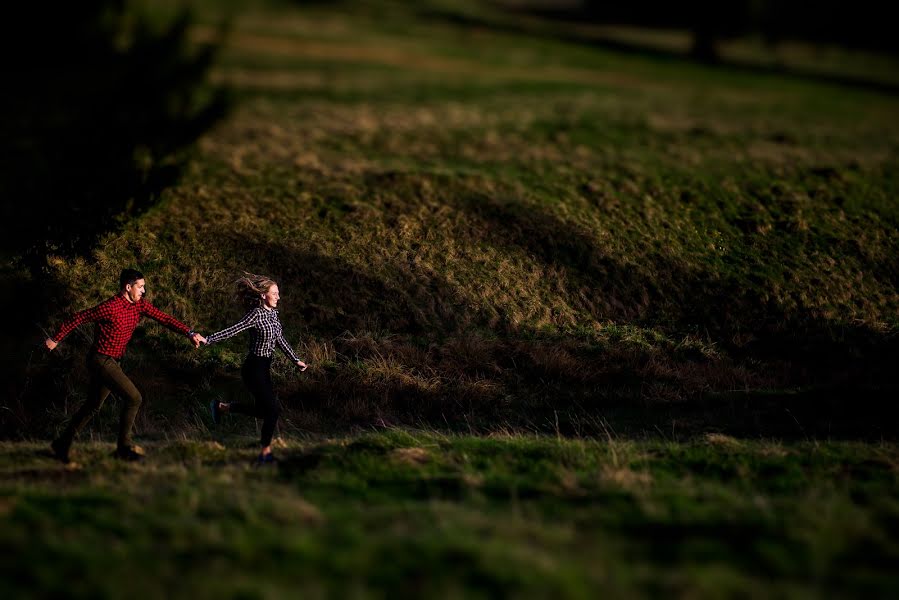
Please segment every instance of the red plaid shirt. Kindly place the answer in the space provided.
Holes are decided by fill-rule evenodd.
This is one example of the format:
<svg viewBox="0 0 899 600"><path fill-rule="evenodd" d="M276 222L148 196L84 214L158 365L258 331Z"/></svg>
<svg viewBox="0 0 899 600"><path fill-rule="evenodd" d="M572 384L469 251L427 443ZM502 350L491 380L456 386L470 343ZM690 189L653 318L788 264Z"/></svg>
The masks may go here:
<svg viewBox="0 0 899 600"><path fill-rule="evenodd" d="M118 359L122 357L141 316L148 316L176 332L189 335L190 330L188 326L143 300L132 304L121 295L116 295L96 306L77 313L64 322L52 339L60 343L70 332L85 322L93 322L97 324L93 348L96 352Z"/></svg>

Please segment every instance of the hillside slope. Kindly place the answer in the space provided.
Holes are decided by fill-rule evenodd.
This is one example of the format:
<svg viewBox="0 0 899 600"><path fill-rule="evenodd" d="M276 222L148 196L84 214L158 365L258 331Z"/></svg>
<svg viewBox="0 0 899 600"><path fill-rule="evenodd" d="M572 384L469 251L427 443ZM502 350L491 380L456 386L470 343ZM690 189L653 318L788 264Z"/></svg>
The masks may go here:
<svg viewBox="0 0 899 600"><path fill-rule="evenodd" d="M890 434L878 401L896 387L899 263L899 106L895 97L771 75L740 74L674 60L613 53L584 45L407 16L344 15L263 4L237 17L215 77L232 85L241 102L233 114L201 140L191 171L153 210L101 241L89 259L55 258L52 275L71 295L47 320L55 325L67 310L90 306L110 293L122 266L144 269L153 301L208 333L240 318L230 303L231 282L243 270L272 275L281 284L282 318L290 338L313 366L303 377L277 362L278 386L293 424L311 429L398 422L484 429L500 427L597 431L605 411L618 411L622 428L650 429L671 420L678 406L693 407L683 420L756 434L799 433L781 407L806 407L814 428L824 399L830 421L857 416L872 435ZM150 403L143 427L190 426L203 400L236 386L244 340L196 352L156 325L145 325L128 358ZM37 432L60 421L62 397L78 398L80 353L88 342L73 335L63 356L36 359L29 367L43 403L13 406L18 420ZM194 36L206 40L212 30L198 25ZM749 424L743 410L764 417Z"/></svg>

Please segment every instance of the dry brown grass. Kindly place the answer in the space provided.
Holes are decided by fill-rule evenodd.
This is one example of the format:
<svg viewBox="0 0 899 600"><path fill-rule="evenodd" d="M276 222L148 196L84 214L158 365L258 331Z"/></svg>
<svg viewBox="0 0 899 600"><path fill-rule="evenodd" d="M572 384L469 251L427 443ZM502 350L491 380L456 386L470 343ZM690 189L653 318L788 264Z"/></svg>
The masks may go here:
<svg viewBox="0 0 899 600"><path fill-rule="evenodd" d="M417 447L395 448L390 454L392 459L404 464L413 466L427 463L430 459L430 454L425 448Z"/></svg>
<svg viewBox="0 0 899 600"><path fill-rule="evenodd" d="M652 485L652 475L647 471L637 471L625 466L620 466L604 465L599 472L599 478L602 484L616 486L628 491L635 492L643 491Z"/></svg>
<svg viewBox="0 0 899 600"><path fill-rule="evenodd" d="M714 446L719 446L723 447L736 448L740 446L739 440L724 434L714 432L705 434L704 438L707 443Z"/></svg>

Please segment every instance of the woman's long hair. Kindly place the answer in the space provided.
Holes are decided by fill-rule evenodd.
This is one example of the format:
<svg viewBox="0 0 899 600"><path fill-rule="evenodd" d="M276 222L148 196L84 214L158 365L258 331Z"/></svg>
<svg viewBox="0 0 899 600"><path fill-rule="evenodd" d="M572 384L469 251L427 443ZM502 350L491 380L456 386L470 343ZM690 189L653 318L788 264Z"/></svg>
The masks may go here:
<svg viewBox="0 0 899 600"><path fill-rule="evenodd" d="M261 295L266 293L276 282L269 277L244 272L243 276L239 278L235 281L235 299L242 308L250 310L262 306L263 302Z"/></svg>

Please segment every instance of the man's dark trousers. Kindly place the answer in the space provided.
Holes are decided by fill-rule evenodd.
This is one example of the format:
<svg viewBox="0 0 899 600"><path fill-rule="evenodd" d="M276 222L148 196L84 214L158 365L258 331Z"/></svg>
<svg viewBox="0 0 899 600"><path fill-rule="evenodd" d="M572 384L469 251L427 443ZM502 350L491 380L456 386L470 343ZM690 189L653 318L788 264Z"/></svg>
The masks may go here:
<svg viewBox="0 0 899 600"><path fill-rule="evenodd" d="M110 392L114 392L122 401L118 445L120 449L132 447L131 432L143 397L133 383L122 370L117 359L92 351L87 356L87 364L91 379L87 399L72 418L64 433L59 438L66 448L70 446L76 436L99 411Z"/></svg>

